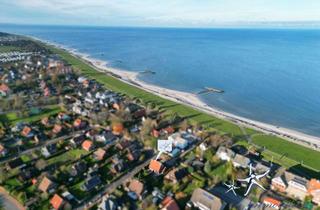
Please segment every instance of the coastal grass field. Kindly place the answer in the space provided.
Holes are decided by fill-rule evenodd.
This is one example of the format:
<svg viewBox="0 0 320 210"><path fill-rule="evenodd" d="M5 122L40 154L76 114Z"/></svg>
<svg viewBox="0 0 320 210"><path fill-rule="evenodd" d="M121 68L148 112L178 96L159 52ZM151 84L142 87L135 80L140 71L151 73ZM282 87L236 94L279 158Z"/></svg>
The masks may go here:
<svg viewBox="0 0 320 210"><path fill-rule="evenodd" d="M304 147L294 143L290 143L285 140L275 136L265 135L256 135L252 137L253 143L260 146L265 148L270 151L276 154L273 154L267 151L265 153L266 156L271 156L276 155L275 158L283 164L284 163L286 167L291 167L297 164L305 165L314 170L320 171L320 166L319 162L320 158L320 152Z"/></svg>
<svg viewBox="0 0 320 210"><path fill-rule="evenodd" d="M96 69L80 59L72 55L68 52L64 50L49 46L48 46L53 52L60 55L60 56L83 74L105 85L105 87L117 92L122 93L132 98L138 98L145 103L153 103L160 107L165 109L170 113L176 113L180 116L187 117L192 122L205 127L211 128L223 134L227 134L234 138L242 139L243 141L244 136L249 135L256 136L252 139L257 146L268 148L264 154L266 159L271 160L274 156L278 156L278 162L289 168L302 162L302 164L316 171L320 171L320 164L316 161L320 159L320 152L299 145L271 135L255 135L260 132L247 128L241 128L235 124L218 118L187 106L165 99L141 89L121 81L102 72L97 71Z"/></svg>

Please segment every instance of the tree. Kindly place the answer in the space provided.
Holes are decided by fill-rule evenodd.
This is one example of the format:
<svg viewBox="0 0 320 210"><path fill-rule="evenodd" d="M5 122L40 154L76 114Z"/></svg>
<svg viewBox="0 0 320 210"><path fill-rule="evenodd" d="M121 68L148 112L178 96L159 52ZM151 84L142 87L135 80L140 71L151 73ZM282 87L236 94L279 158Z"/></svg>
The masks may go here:
<svg viewBox="0 0 320 210"><path fill-rule="evenodd" d="M186 120L184 120L179 124L180 130L184 131L188 129L189 125L188 121Z"/></svg>
<svg viewBox="0 0 320 210"><path fill-rule="evenodd" d="M39 159L36 163L35 165L37 169L42 170L46 167L47 164L45 160L41 159Z"/></svg>
<svg viewBox="0 0 320 210"><path fill-rule="evenodd" d="M16 109L21 109L23 105L23 98L20 96L16 94L15 96L14 94L13 103L13 108Z"/></svg>
<svg viewBox="0 0 320 210"><path fill-rule="evenodd" d="M156 125L156 122L149 118L147 118L142 124L141 130L140 133L141 139L144 141L150 134L152 130Z"/></svg>

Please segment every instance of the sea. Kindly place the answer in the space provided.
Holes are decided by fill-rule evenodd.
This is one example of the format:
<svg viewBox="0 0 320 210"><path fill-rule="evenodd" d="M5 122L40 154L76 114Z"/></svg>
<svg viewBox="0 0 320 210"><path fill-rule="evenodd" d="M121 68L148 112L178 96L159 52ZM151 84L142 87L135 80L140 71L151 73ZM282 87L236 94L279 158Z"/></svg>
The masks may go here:
<svg viewBox="0 0 320 210"><path fill-rule="evenodd" d="M43 26L0 25L0 31L32 36L72 48L93 58L106 61L108 66L135 72L149 70L156 74L140 74L140 79L146 82L170 89L196 93L207 87L217 88L226 91L222 94L203 94L199 96L207 104L220 110L243 117L277 126L291 129L315 136L320 136L320 29L265 29L261 28L257 29L232 28L224 29L152 28L117 27Z"/></svg>

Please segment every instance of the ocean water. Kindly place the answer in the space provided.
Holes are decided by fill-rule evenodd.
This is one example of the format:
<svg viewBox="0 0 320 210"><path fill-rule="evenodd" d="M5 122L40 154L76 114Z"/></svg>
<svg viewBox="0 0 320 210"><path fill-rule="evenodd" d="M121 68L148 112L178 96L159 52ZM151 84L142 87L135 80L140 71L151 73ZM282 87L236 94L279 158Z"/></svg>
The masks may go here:
<svg viewBox="0 0 320 210"><path fill-rule="evenodd" d="M134 28L80 27L0 25L0 31L4 31L32 36L61 44L87 54L95 58L107 61L110 66L132 71L150 70L155 71L156 75L144 75L140 78L147 82L168 88L196 93L206 86L225 90L225 94L212 94L202 95L201 99L210 105L222 110L247 118L300 131L312 135L320 136L320 30L294 29L190 29Z"/></svg>

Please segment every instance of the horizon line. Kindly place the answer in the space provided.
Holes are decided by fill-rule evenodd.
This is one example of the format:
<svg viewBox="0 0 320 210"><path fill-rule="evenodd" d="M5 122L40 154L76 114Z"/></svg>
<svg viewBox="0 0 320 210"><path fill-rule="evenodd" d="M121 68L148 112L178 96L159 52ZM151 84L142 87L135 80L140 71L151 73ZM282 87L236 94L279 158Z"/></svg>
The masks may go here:
<svg viewBox="0 0 320 210"><path fill-rule="evenodd" d="M247 29L245 28L252 29L257 29L261 28L270 29L297 29L301 28L306 29L320 29L320 21L264 21L244 22L241 21L237 22L221 22L214 25L208 26L210 25L204 26L185 26L181 25L181 26L177 25L173 26L167 25L126 25L106 25L94 24L90 25L86 24L70 24L50 23L46 24L42 23L16 23L0 22L0 25L4 25L29 26L41 26L64 27L99 27L104 28L102 27L109 28L170 28L175 29L173 28L180 29L220 29L218 28L225 29Z"/></svg>

